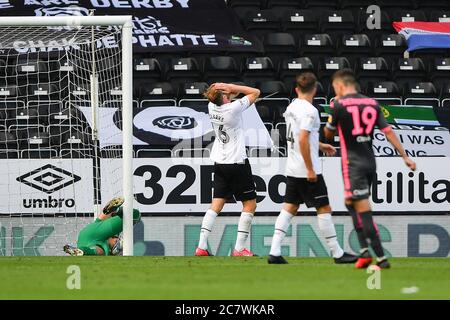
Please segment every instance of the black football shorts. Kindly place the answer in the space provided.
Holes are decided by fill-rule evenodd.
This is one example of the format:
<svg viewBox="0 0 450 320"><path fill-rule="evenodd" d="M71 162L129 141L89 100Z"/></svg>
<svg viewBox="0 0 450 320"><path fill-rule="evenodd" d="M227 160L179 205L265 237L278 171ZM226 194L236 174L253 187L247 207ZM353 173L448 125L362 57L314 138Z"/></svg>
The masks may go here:
<svg viewBox="0 0 450 320"><path fill-rule="evenodd" d="M287 176L286 191L284 202L298 205L304 203L308 208L312 207L319 208L324 206L329 205L329 200L326 185L322 175L318 174L316 182L310 182L305 178L299 178Z"/></svg>
<svg viewBox="0 0 450 320"><path fill-rule="evenodd" d="M256 199L256 190L250 164L247 158L244 163L228 164L222 164L214 163L214 180L213 184L214 192L213 197L216 198L230 199L234 196L235 200L242 201Z"/></svg>

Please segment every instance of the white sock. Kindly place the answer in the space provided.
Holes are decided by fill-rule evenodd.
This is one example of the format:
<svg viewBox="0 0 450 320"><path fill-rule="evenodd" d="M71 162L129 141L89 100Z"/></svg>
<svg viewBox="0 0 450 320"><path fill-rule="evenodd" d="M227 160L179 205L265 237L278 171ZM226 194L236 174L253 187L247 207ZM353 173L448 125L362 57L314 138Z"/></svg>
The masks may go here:
<svg viewBox="0 0 450 320"><path fill-rule="evenodd" d="M248 237L251 228L252 220L254 215L251 213L246 212L242 212L240 218L238 226L238 231L237 238L235 246L235 250L240 251L245 248L246 241Z"/></svg>
<svg viewBox="0 0 450 320"><path fill-rule="evenodd" d="M208 242L207 242L209 234L210 234L216 218L218 214L212 210L208 209L203 219L201 227L200 236L198 247L204 250L207 250L208 246Z"/></svg>
<svg viewBox="0 0 450 320"><path fill-rule="evenodd" d="M324 237L333 257L338 258L342 257L344 252L338 243L335 229L331 214L329 213L326 213L317 215L319 229Z"/></svg>
<svg viewBox="0 0 450 320"><path fill-rule="evenodd" d="M285 237L287 230L294 215L290 213L283 209L282 208L279 215L276 220L275 225L275 229L270 251L270 255L277 256L281 256L281 244L282 242Z"/></svg>

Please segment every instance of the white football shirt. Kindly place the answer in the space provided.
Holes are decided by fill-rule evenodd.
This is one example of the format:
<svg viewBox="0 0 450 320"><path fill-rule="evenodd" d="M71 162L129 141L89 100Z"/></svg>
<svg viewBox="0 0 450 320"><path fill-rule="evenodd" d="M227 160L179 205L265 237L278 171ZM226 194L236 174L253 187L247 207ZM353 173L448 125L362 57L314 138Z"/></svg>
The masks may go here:
<svg viewBox="0 0 450 320"><path fill-rule="evenodd" d="M318 110L313 105L307 101L302 99L295 99L287 108L284 114L286 125L286 130L288 145L288 156L286 170L286 175L292 177L303 178L307 178L307 172L304 160L300 152L299 137L300 130L306 130L310 132L309 138L311 159L315 173L320 175L322 171L319 159L319 141L320 119Z"/></svg>
<svg viewBox="0 0 450 320"><path fill-rule="evenodd" d="M246 95L242 98L229 103L218 106L210 102L208 106L209 114L212 125L215 132L215 140L212 149L210 158L215 162L222 164L242 163L247 157L245 145L245 138L243 126L242 112L250 106L250 102Z"/></svg>

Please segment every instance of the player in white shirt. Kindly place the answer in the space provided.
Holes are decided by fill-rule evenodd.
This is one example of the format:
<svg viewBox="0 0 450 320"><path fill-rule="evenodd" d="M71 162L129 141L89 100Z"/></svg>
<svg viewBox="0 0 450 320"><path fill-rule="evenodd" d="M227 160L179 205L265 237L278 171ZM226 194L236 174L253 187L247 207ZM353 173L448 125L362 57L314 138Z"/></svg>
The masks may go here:
<svg viewBox="0 0 450 320"><path fill-rule="evenodd" d="M338 242L334 225L332 219L326 185L322 175L319 157L319 150L330 156L334 155L336 151L334 147L319 141L320 118L318 110L311 104L316 93L317 80L314 74L307 72L297 77L296 92L298 96L287 108L284 114L287 128L288 154L286 172L287 178L285 199L283 207L276 221L274 234L268 260L269 264L284 264L288 262L281 256L281 244L285 236L291 220L297 213L300 204L304 203L308 207L315 207L317 211L318 226L336 263L352 263L356 261L357 257L343 251Z"/></svg>
<svg viewBox="0 0 450 320"><path fill-rule="evenodd" d="M261 93L258 89L239 85L220 83L215 83L210 86L204 95L210 102L208 108L211 121L216 136L211 153L211 158L214 162L214 180L213 185L214 191L213 200L202 221L199 243L195 252L195 256L211 256L207 241L217 216L223 208L227 200L232 197L242 202L243 207L238 226L238 233L235 247L231 256L255 256L252 252L245 247L246 242L249 234L254 213L256 209L256 196L255 185L250 165L246 153L242 114L246 109L254 103ZM232 102L233 97L239 94L244 94L243 98Z"/></svg>

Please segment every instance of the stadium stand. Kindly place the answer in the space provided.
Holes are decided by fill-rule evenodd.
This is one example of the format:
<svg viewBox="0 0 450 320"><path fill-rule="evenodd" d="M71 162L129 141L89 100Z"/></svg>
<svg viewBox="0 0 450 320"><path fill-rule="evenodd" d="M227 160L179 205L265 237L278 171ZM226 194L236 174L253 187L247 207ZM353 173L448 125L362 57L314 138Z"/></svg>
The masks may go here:
<svg viewBox="0 0 450 320"><path fill-rule="evenodd" d="M250 156L269 155L285 155L285 126L283 118L284 109L295 96L294 83L296 75L304 71L316 72L320 83L314 105L327 104L334 96L330 83L331 76L337 69L352 68L357 75L363 93L387 104L433 105L438 114L450 109L450 50L419 50L408 57L403 57L406 47L405 38L394 31L392 21L423 21L450 22L450 2L446 0L369 0L228 0L228 4L247 32L258 37L263 44L264 53L231 52L197 55L187 51L183 53L136 53L133 62L135 108L163 106L190 107L205 111L208 103L201 94L212 82L240 82L260 88L263 96L272 96L256 103L256 108L267 129L281 138L278 151L249 150ZM38 60L16 61L6 58L0 58L0 111L0 158L90 157L93 153L89 126L83 115L55 99L59 89L55 80L59 74L60 66L43 63ZM157 149L135 147L135 157L166 157L183 155L208 156L209 149L173 150L171 146L162 146ZM382 8L380 29L375 30L368 28L366 7L375 3ZM89 85L79 83L71 89L71 96L82 104L82 99L89 91ZM34 76L37 84L23 83L24 74L29 81ZM101 150L106 157L111 150L118 151L119 147ZM112 91L107 100L118 99ZM104 107L108 101L102 101Z"/></svg>

